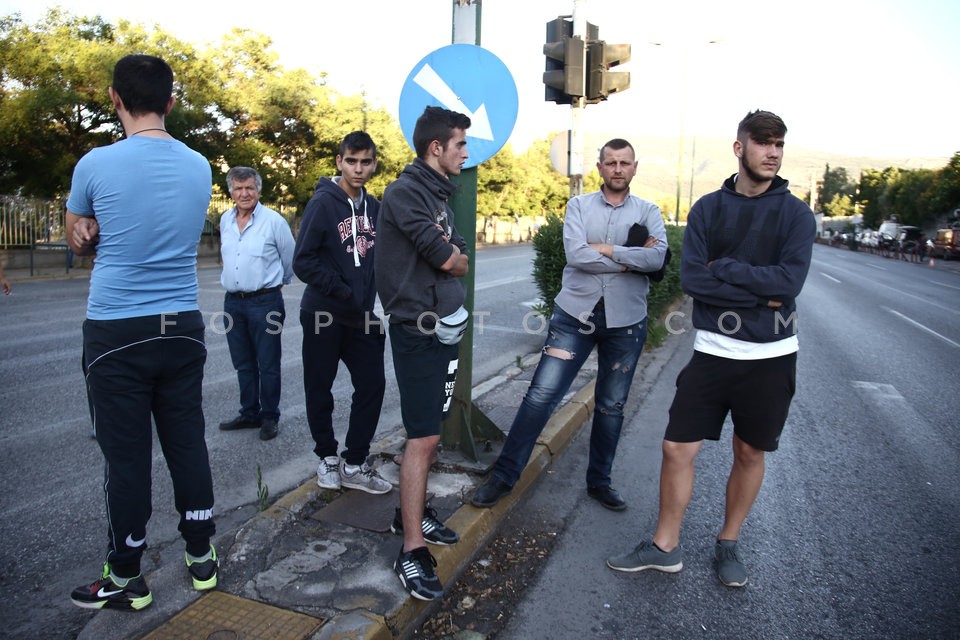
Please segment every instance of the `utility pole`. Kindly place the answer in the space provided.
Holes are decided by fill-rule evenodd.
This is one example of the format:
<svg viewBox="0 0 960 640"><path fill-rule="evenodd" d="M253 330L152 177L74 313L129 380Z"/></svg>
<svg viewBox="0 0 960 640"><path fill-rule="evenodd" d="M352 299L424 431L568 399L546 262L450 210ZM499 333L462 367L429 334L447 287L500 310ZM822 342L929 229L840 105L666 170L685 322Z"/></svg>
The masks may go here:
<svg viewBox="0 0 960 640"><path fill-rule="evenodd" d="M583 176L582 171L584 166L582 122L585 105L585 95L573 96L573 101L571 105L571 121L570 136L568 148L569 156L568 166L570 183L569 188L571 198L583 193ZM587 40L587 21L586 16L587 0L575 0L573 12L573 38L580 38L582 42ZM580 49L580 64L581 74L586 68L586 46Z"/></svg>
<svg viewBox="0 0 960 640"><path fill-rule="evenodd" d="M630 59L630 44L609 44L599 39L599 28L586 20L587 0L575 0L573 16L561 16L547 23L546 42L543 47L546 63L543 79L545 87L545 100L571 106L571 126L568 132L566 172L570 181L570 197L581 195L583 188L583 169L584 165L582 119L585 106L606 100L610 94L630 88L630 72L610 72L610 68Z"/></svg>
<svg viewBox="0 0 960 640"><path fill-rule="evenodd" d="M470 312L471 320L460 342L459 361L451 411L441 427L441 443L447 449L457 449L471 461L479 461L477 439L486 440L503 439L503 434L489 418L472 402L472 382L475 274L476 266L477 176L477 166L461 170L461 174L449 177L458 187L448 202L454 212L455 224L466 242L467 253L471 258L470 270L462 280L466 291L465 307ZM468 44L481 46L481 0L453 0L452 44Z"/></svg>

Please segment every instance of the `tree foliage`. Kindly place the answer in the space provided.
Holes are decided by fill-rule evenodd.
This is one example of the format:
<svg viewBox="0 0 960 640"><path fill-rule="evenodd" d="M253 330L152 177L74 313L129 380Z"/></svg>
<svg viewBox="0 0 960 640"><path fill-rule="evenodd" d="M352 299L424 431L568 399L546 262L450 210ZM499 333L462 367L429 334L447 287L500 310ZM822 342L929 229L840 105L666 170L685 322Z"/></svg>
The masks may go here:
<svg viewBox="0 0 960 640"><path fill-rule="evenodd" d="M829 203L822 205L823 211L825 215L830 217L847 216L852 216L855 212L855 207L851 196L839 193L835 193Z"/></svg>
<svg viewBox="0 0 960 640"><path fill-rule="evenodd" d="M905 170L890 167L883 170L865 170L861 175L856 202L863 216L863 225L876 229L883 220L895 215L902 224L922 226L947 217L960 206L960 151L951 158L945 167L936 171L927 169Z"/></svg>
<svg viewBox="0 0 960 640"><path fill-rule="evenodd" d="M843 202L851 203L856 191L857 184L850 179L846 169L841 167L832 170L828 163L825 168L824 176L817 184L817 201L823 212L828 216L843 215L850 215L847 209L841 206Z"/></svg>
<svg viewBox="0 0 960 640"><path fill-rule="evenodd" d="M5 143L0 150L0 192L47 197L61 196L68 190L74 164L88 150L116 141L124 135L106 93L116 60L133 51L162 57L174 68L176 104L165 123L170 132L209 159L217 185L224 189L223 179L229 167L241 164L256 167L264 179L264 199L301 206L310 196L319 177L336 173L334 160L340 140L353 129L366 129L379 144L379 172L368 185L378 196L412 156L395 122L384 109L371 109L362 97L341 95L302 70L286 70L279 65L269 37L244 30L233 30L215 47L201 51L160 30L122 21L113 26L99 18L75 17L55 8L35 25L25 24L17 14L0 19L0 130Z"/></svg>

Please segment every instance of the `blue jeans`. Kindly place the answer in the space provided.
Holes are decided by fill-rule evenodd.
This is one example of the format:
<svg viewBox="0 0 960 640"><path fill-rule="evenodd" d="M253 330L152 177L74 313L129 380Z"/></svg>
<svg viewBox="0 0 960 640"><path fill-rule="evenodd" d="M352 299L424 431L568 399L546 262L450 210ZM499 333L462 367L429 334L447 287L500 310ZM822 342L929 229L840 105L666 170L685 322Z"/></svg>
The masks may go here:
<svg viewBox="0 0 960 640"><path fill-rule="evenodd" d="M543 353L530 386L517 413L493 471L494 477L512 487L518 480L546 423L566 393L595 345L598 349L598 375L596 381L595 404L590 443L589 463L586 476L587 486L591 488L611 485L610 475L623 420L623 408L626 402L636 366L646 338L646 318L638 324L607 329L603 307L595 308L587 323L582 323L557 307L551 319ZM557 350L570 355L550 354L550 350Z"/></svg>
<svg viewBox="0 0 960 640"><path fill-rule="evenodd" d="M281 290L256 296L243 298L227 293L224 301L225 323L228 328L227 340L233 366L237 371L240 390L241 415L247 419L280 419L279 403L281 392L281 331L285 316L285 309Z"/></svg>

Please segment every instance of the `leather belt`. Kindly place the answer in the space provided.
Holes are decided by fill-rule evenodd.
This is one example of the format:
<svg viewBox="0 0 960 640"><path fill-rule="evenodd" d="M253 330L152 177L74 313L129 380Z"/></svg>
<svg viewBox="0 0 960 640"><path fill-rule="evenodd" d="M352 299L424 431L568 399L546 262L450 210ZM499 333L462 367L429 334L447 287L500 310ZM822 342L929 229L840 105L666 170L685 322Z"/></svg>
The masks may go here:
<svg viewBox="0 0 960 640"><path fill-rule="evenodd" d="M240 291L236 292L228 292L228 294L242 299L254 297L273 292L281 289L281 285L264 288L250 292L244 292Z"/></svg>

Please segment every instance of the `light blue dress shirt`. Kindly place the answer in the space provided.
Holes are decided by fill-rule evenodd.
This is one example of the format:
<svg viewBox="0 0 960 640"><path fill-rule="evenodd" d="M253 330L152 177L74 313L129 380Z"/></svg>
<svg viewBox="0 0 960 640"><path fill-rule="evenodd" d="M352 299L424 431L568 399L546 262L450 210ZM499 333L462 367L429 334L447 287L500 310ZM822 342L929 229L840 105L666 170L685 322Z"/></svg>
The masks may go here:
<svg viewBox="0 0 960 640"><path fill-rule="evenodd" d="M280 214L258 202L250 220L241 233L237 221L237 211L235 206L223 214L220 222L222 267L221 285L229 292L251 292L290 283L293 277L292 266L295 242L288 223Z"/></svg>

